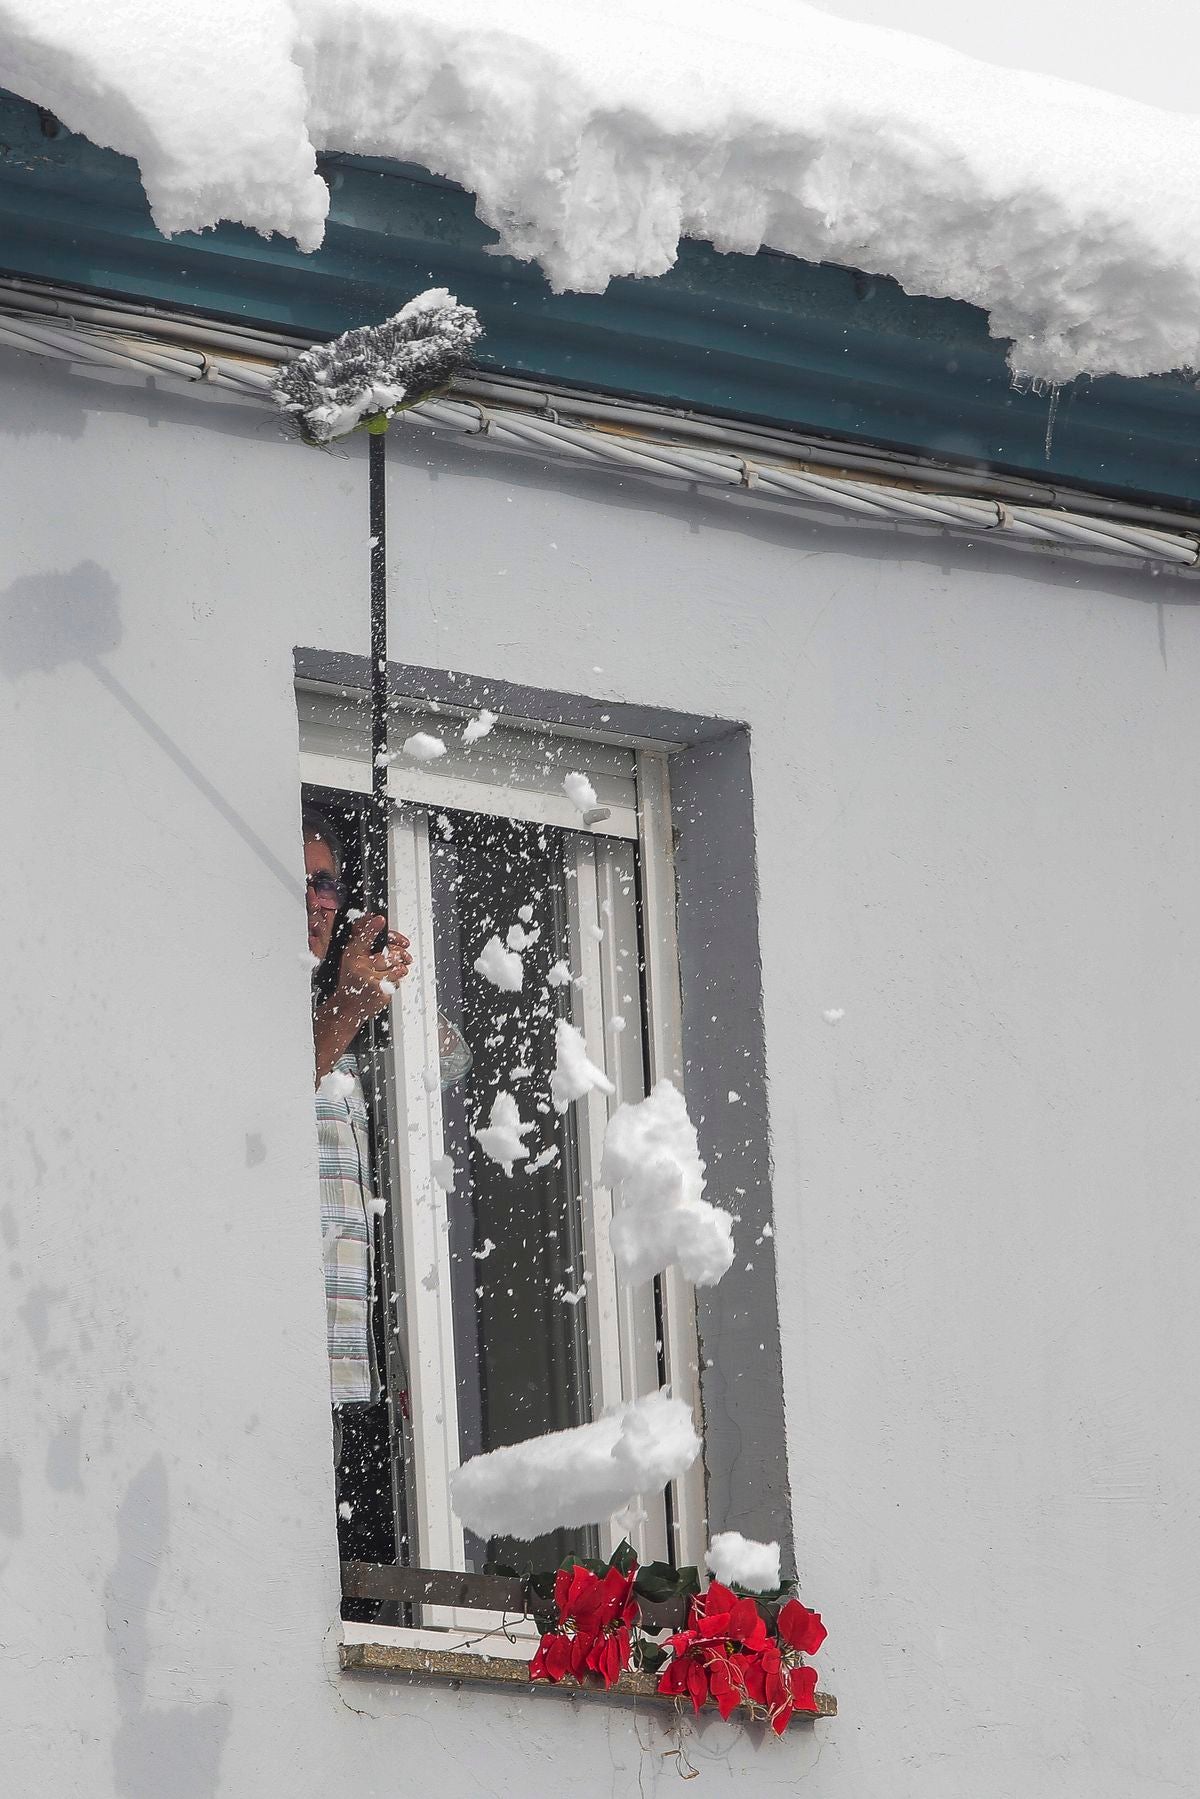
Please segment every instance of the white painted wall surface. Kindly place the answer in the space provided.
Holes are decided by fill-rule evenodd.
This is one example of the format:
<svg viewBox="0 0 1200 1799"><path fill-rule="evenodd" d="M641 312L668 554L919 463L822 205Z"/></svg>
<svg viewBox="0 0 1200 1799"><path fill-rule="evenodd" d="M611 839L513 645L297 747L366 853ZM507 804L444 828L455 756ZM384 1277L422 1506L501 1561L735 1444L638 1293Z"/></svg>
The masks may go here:
<svg viewBox="0 0 1200 1799"><path fill-rule="evenodd" d="M749 720L753 740L783 1326L800 1576L832 1631L820 1665L842 1716L776 1745L708 1721L687 1745L708 1791L810 1792L824 1799L1116 1799L1193 1791L1197 1752L1197 1021L1200 1016L1200 619L1192 586L951 542L820 528L727 496L696 498L415 436L391 456L396 653L410 660ZM0 746L7 937L2 1072L0 1566L4 1791L83 1799L673 1794L678 1777L663 1721L618 1707L340 1679L335 1670L337 1591L299 854L292 646L365 650L365 458L285 445L266 413L109 383L10 356L0 370Z"/></svg>

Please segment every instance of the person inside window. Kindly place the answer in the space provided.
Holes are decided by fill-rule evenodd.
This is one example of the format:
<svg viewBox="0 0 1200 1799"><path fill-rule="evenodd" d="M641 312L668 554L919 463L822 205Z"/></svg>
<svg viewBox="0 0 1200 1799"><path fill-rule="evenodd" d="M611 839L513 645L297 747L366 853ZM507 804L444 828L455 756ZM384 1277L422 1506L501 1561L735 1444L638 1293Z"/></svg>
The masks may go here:
<svg viewBox="0 0 1200 1799"><path fill-rule="evenodd" d="M320 1195L327 1309L327 1341L338 1461L341 1457L337 1407L376 1402L381 1397L372 1318L373 1265L372 1192L367 1110L353 1044L362 1028L389 1005L393 988L410 970L409 940L378 915L364 914L350 921L332 990L314 999L313 1018ZM344 900L341 846L333 825L323 813L306 805L303 815L308 943L316 975L330 956L338 914Z"/></svg>

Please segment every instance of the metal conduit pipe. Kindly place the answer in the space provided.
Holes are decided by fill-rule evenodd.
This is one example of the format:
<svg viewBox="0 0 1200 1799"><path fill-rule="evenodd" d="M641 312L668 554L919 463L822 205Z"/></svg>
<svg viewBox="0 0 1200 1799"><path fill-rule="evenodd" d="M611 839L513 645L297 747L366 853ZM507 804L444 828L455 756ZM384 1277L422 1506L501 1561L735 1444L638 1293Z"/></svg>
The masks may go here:
<svg viewBox="0 0 1200 1799"><path fill-rule="evenodd" d="M816 463L842 470L881 474L927 487L934 482L942 489L1130 521L1158 529L1200 530L1200 514L1155 507L1011 476L986 468L968 470L882 448L867 450L858 445L664 407L654 407L575 389L534 387L521 377L472 375L457 382L455 392L554 415L566 410L579 418L593 418L627 434L631 427L754 451L768 450L782 459ZM36 297L39 310L50 308L55 316L115 323L128 319L138 330L151 322L155 331L204 348L219 345L239 354L280 362L314 341L314 337L223 321L211 321L127 300L115 302L25 279L0 277L0 313L4 313L8 296L28 309Z"/></svg>
<svg viewBox="0 0 1200 1799"><path fill-rule="evenodd" d="M782 433L531 387L524 382L470 377L455 394L421 403L404 416L427 427L483 435L524 449L657 477L751 491L768 498L846 512L865 520L1013 539L1184 569L1200 565L1200 521L1082 494L1044 504L1037 487L1000 477L957 475L958 492L948 491L948 470L905 461L884 450L870 457L853 446L815 446ZM33 284L0 280L0 343L62 360L170 377L221 388L269 405L274 370L304 342L228 324L160 315L150 308L112 304ZM803 465L823 461L841 472L824 474ZM752 444L762 447L753 460L742 452ZM761 449L781 458L779 463L761 460Z"/></svg>

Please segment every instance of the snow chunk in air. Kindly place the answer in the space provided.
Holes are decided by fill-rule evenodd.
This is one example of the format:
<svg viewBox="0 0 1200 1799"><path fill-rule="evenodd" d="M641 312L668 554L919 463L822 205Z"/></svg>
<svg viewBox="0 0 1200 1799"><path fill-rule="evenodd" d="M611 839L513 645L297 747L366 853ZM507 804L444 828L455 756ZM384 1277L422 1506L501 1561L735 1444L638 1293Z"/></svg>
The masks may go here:
<svg viewBox="0 0 1200 1799"><path fill-rule="evenodd" d="M706 1178L696 1136L683 1097L669 1081L663 1080L638 1104L622 1104L608 1121L600 1179L613 1190L614 1209L610 1227L610 1238L619 1275L628 1284L637 1284L676 1263L696 1286L715 1285L733 1263L732 1215L702 1198Z"/></svg>
<svg viewBox="0 0 1200 1799"><path fill-rule="evenodd" d="M497 714L485 708L481 708L477 716L467 721L461 734L461 741L465 744L470 744L490 734L498 718Z"/></svg>
<svg viewBox="0 0 1200 1799"><path fill-rule="evenodd" d="M562 784L564 792L582 815L598 807L598 799L595 789L587 776L576 770L564 776Z"/></svg>
<svg viewBox="0 0 1200 1799"><path fill-rule="evenodd" d="M450 1476L451 1503L461 1522L484 1538L506 1534L527 1541L553 1529L604 1522L637 1494L656 1492L690 1468L701 1448L688 1406L661 1391L627 1405L590 1424L553 1433L471 1458Z"/></svg>
<svg viewBox="0 0 1200 1799"><path fill-rule="evenodd" d="M524 966L520 954L514 950L506 949L498 934L494 934L487 942L473 964L473 969L503 991L520 991L523 984Z"/></svg>
<svg viewBox="0 0 1200 1799"><path fill-rule="evenodd" d="M416 732L404 740L402 747L403 754L418 762L426 762L442 757L446 752L446 746L442 739L430 733Z"/></svg>
<svg viewBox="0 0 1200 1799"><path fill-rule="evenodd" d="M589 1059L583 1037L576 1027L561 1019L556 1022L556 1066L551 1079L551 1098L557 1113L565 1113L572 1102L583 1098L595 1088L610 1095L616 1090L604 1071Z"/></svg>
<svg viewBox="0 0 1200 1799"><path fill-rule="evenodd" d="M502 1090L495 1095L491 1109L488 1125L474 1130L473 1135L487 1156L505 1169L505 1174L511 1177L515 1162L529 1157L529 1149L522 1141L523 1137L535 1128L534 1123L521 1123L517 1102L509 1092Z"/></svg>
<svg viewBox="0 0 1200 1799"><path fill-rule="evenodd" d="M716 1579L729 1586L737 1586L752 1592L768 1592L777 1589L780 1583L780 1550L778 1541L765 1543L747 1538L737 1531L726 1531L713 1536L706 1557L706 1564Z"/></svg>

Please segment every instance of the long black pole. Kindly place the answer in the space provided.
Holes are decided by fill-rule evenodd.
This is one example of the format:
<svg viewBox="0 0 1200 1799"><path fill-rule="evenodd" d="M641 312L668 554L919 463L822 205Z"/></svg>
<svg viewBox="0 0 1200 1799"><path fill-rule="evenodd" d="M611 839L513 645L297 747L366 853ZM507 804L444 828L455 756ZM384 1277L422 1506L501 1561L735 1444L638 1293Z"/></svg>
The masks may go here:
<svg viewBox="0 0 1200 1799"><path fill-rule="evenodd" d="M365 878L367 909L387 917L389 892L388 857L388 796L387 640L385 434L381 432L369 434L370 627L372 775Z"/></svg>

